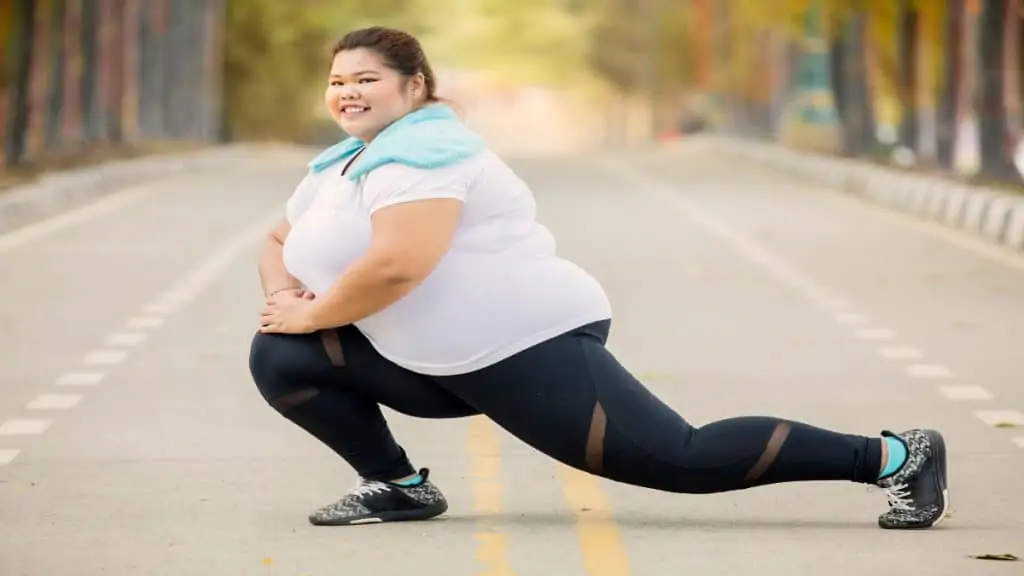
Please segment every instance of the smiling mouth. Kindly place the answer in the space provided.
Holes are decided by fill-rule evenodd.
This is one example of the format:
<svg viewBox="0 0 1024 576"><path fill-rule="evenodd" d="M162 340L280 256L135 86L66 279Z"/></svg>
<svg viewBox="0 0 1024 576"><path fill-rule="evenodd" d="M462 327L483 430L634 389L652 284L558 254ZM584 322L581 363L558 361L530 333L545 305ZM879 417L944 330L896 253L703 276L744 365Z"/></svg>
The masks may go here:
<svg viewBox="0 0 1024 576"><path fill-rule="evenodd" d="M366 112L370 110L370 108L365 106L347 105L342 107L341 108L341 113L346 116L355 116Z"/></svg>

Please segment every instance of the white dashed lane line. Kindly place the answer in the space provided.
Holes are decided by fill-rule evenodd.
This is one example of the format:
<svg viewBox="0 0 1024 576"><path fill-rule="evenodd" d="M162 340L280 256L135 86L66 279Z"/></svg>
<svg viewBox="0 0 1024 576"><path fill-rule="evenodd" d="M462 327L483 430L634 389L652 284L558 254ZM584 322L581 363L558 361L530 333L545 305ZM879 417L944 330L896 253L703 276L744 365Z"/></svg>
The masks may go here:
<svg viewBox="0 0 1024 576"><path fill-rule="evenodd" d="M105 378L105 373L94 371L76 371L67 373L57 378L55 384L58 386L92 386L97 385Z"/></svg>
<svg viewBox="0 0 1024 576"><path fill-rule="evenodd" d="M107 347L126 347L138 345L145 341L147 337L147 333L116 333L108 336L104 345Z"/></svg>
<svg viewBox="0 0 1024 576"><path fill-rule="evenodd" d="M143 307L145 314L127 319L124 330L106 335L103 348L89 351L82 356L81 364L86 370L75 370L59 376L54 383L58 388L81 388L99 385L106 376L106 371L124 363L128 358L130 349L145 342L149 332L163 326L166 316L186 305L217 279L243 252L249 245L261 239L281 216L276 211L255 224L234 235L201 262L154 302ZM69 410L79 405L83 399L82 394L60 393L43 393L27 404L25 409L32 412ZM16 437L42 434L51 427L54 421L46 419L15 418L0 424L0 436ZM9 464L22 453L20 449L3 447L0 451L0 465Z"/></svg>
<svg viewBox="0 0 1024 576"><path fill-rule="evenodd" d="M855 333L855 337L862 340L873 341L888 341L895 340L896 336L894 332L888 329L874 328L860 329Z"/></svg>
<svg viewBox="0 0 1024 576"><path fill-rule="evenodd" d="M78 394L42 394L27 405L27 410L65 410L75 407L82 400L82 395Z"/></svg>
<svg viewBox="0 0 1024 576"><path fill-rule="evenodd" d="M851 312L845 312L836 315L836 321L843 325L856 326L860 326L868 324L871 321L865 315Z"/></svg>
<svg viewBox="0 0 1024 576"><path fill-rule="evenodd" d="M134 330L155 328L159 327L163 324L164 320L162 317L150 316L146 316L142 317L137 317L129 319L126 324L127 328Z"/></svg>
<svg viewBox="0 0 1024 576"><path fill-rule="evenodd" d="M993 394L987 390L979 386L965 385L960 385L956 386L940 386L939 390L942 395L950 400L959 401L989 401L995 398Z"/></svg>
<svg viewBox="0 0 1024 576"><path fill-rule="evenodd" d="M0 424L0 436L15 436L36 435L41 434L47 430L52 424L52 420L36 419L13 419Z"/></svg>
<svg viewBox="0 0 1024 576"><path fill-rule="evenodd" d="M894 331L884 328L870 326L872 320L866 315L858 312L850 301L837 295L813 279L794 268L756 242L740 233L724 222L706 212L665 183L658 180L620 160L610 158L600 167L619 174L630 181L644 184L644 190L675 208L692 222L729 246L737 253L784 285L794 288L813 302L816 307L831 314L837 323L854 329L853 336L863 341L884 342L894 341L898 338ZM877 350L884 359L911 362L903 368L909 377L919 380L947 380L955 378L953 371L940 364L925 363L923 353L917 348L905 344L884 346ZM962 385L958 386L936 386L937 391L946 399L958 402L989 402L995 400L994 394L979 386ZM988 425L995 427L1013 427L1024 426L1024 414L1017 411L974 411L975 415ZM1024 438L1012 438L1012 442L1024 449Z"/></svg>
<svg viewBox="0 0 1024 576"><path fill-rule="evenodd" d="M88 352L82 359L83 366L92 366L103 365L107 366L121 364L126 360L128 355L126 351L115 349L101 349Z"/></svg>
<svg viewBox="0 0 1024 576"><path fill-rule="evenodd" d="M815 304L821 309L829 311L840 311L847 310L852 307L849 301L838 298L831 298L827 297L820 297L815 299Z"/></svg>
<svg viewBox="0 0 1024 576"><path fill-rule="evenodd" d="M922 379L946 379L955 377L953 372L944 366L935 364L913 364L906 367L906 371L909 376Z"/></svg>
<svg viewBox="0 0 1024 576"><path fill-rule="evenodd" d="M909 346L890 346L882 348L879 352L882 357L894 360L918 360L923 358L923 354L919 349Z"/></svg>
<svg viewBox="0 0 1024 576"><path fill-rule="evenodd" d="M995 410L990 411L975 411L974 414L985 423L992 426L1003 427L1020 427L1024 426L1024 413L1013 410L1005 410L1001 411Z"/></svg>

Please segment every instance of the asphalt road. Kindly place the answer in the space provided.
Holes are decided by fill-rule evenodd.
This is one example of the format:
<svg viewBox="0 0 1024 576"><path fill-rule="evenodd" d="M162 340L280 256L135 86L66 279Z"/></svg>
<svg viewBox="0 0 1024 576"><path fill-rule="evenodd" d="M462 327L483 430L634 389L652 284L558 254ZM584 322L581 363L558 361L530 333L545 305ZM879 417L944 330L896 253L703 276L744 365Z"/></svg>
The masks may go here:
<svg viewBox="0 0 1024 576"><path fill-rule="evenodd" d="M307 512L342 495L356 480L342 462L264 405L249 379L246 357L261 301L255 267L257 243L297 182L308 154L271 153L218 171L200 170L114 193L90 207L0 237L0 576L186 575L307 576L354 574L421 575L756 575L825 574L978 575L1024 573L1024 564L970 559L970 554L1024 553L1024 390L1023 386L1024 258L958 234L698 152L664 151L616 157L518 160L513 164L534 187L543 221L555 231L561 251L603 280L616 312L611 347L624 363L694 424L744 414L772 414L850 432L870 434L919 426L938 427L948 436L953 514L938 530L910 533L881 531L874 522L886 506L882 492L846 483L793 484L711 496L677 496L607 482L565 469L479 418L437 422L391 416L394 430L418 465L428 466L452 505L446 517L423 523L319 529L306 523Z"/></svg>

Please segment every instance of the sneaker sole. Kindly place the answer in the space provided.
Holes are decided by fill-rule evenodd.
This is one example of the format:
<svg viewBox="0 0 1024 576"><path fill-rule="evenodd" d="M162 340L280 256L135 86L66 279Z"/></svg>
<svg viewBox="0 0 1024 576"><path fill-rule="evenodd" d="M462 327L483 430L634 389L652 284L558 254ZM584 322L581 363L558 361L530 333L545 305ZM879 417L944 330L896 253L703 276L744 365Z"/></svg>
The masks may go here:
<svg viewBox="0 0 1024 576"><path fill-rule="evenodd" d="M319 521L310 519L310 523L316 526L346 526L376 524L394 522L423 521L439 516L447 511L448 505L444 502L413 510L389 511L367 515L341 518L335 520Z"/></svg>
<svg viewBox="0 0 1024 576"><path fill-rule="evenodd" d="M949 507L948 481L947 478L947 461L946 448L943 436L936 431L929 431L928 434L933 447L933 452L936 462L938 481L942 496L942 506L939 517L927 528L933 528L939 525L946 517Z"/></svg>

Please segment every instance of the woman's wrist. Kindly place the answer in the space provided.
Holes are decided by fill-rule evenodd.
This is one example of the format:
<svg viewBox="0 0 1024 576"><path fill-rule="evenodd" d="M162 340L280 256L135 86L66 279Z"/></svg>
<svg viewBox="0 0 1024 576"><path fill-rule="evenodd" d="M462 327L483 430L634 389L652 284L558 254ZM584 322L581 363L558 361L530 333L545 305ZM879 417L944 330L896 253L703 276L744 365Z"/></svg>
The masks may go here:
<svg viewBox="0 0 1024 576"><path fill-rule="evenodd" d="M301 291L304 289L300 286L286 286L269 290L266 294L266 297L272 297L280 293L290 291Z"/></svg>

